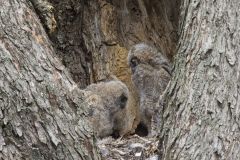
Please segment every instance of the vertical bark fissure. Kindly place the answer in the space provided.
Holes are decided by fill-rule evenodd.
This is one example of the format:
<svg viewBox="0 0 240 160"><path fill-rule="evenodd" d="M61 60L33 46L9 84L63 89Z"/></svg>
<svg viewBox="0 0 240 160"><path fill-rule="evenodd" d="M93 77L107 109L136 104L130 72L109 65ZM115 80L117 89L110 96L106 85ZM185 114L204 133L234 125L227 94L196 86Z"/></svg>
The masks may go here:
<svg viewBox="0 0 240 160"><path fill-rule="evenodd" d="M180 36L178 50L175 60L175 64L173 77L166 94L166 104L164 114L164 124L162 136L163 141L162 144L163 147L162 152L163 159L239 159L239 134L239 98L239 61L239 26L240 22L237 16L240 5L239 1L223 1L219 2L201 1L189 1L187 0L182 3L181 12L182 17L180 20ZM169 96L173 92L176 94Z"/></svg>

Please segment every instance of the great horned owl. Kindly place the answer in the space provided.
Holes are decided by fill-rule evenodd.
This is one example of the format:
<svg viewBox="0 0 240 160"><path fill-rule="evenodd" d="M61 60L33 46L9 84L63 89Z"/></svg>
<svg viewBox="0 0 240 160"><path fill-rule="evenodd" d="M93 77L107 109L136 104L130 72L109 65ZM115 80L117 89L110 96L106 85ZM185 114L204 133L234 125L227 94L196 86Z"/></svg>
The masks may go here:
<svg viewBox="0 0 240 160"><path fill-rule="evenodd" d="M128 119L128 101L129 93L128 89L125 84L118 80L112 80L108 82L102 82L88 86L85 90L86 91L90 91L89 96L89 103L91 103L91 115L92 119L93 127L96 132L98 137L103 138L103 137L112 136L116 138L120 136L122 136L127 133L127 129L129 128Z"/></svg>
<svg viewBox="0 0 240 160"><path fill-rule="evenodd" d="M160 109L155 107L160 95L162 94L166 87L170 79L171 75L171 64L167 58L160 52L158 52L156 48L150 46L144 43L140 43L132 47L129 52L128 57L128 65L130 66L132 73L132 80L136 87L139 93L140 97L140 113L141 119L140 126L147 129L147 135L151 130L151 123L152 117L156 111Z"/></svg>

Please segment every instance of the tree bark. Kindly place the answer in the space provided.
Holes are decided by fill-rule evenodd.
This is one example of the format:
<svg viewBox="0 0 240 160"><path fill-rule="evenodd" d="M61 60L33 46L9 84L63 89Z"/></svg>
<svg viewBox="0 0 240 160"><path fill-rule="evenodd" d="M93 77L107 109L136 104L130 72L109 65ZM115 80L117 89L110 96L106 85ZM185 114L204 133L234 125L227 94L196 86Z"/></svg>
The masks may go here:
<svg viewBox="0 0 240 160"><path fill-rule="evenodd" d="M240 23L239 16L240 3L238 0L226 1L204 1L196 0L192 1L186 0L182 0L180 15L181 15L179 29L180 37L175 60L175 66L172 80L166 92L164 103L163 125L159 148L161 151L161 159L165 160L176 159L196 159L207 160L211 159L234 160L240 159L240 98L240 89L239 91L240 81L239 77L240 69L239 64L240 56L239 52L240 48Z"/></svg>
<svg viewBox="0 0 240 160"><path fill-rule="evenodd" d="M88 103L85 102L86 98L83 91L79 90L77 86L54 53L54 50L39 20L28 1L24 0L9 0L11 1L0 0L1 9L0 16L0 159L95 159L100 159L94 144L94 139L91 126L89 123L87 115Z"/></svg>

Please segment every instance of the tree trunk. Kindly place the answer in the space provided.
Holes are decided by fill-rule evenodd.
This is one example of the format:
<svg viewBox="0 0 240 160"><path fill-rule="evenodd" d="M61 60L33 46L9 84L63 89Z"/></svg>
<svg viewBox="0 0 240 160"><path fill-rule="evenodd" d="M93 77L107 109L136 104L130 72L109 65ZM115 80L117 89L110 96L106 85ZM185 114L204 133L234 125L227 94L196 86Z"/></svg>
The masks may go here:
<svg viewBox="0 0 240 160"><path fill-rule="evenodd" d="M208 159L236 160L240 159L240 98L240 92L239 88L240 82L239 76L240 70L239 62L240 58L239 49L240 51L240 23L239 16L240 3L238 0L226 1L204 1L196 0L192 1L186 0L182 0L180 15L181 15L179 29L180 37L172 80L166 92L164 104L163 125L160 141L161 158L169 160L172 159L193 159L210 160Z"/></svg>
<svg viewBox="0 0 240 160"><path fill-rule="evenodd" d="M22 0L0 0L1 10L0 17L0 159L95 159L100 159L96 149L93 144L94 138L92 135L92 130L87 119L87 113L88 105L85 101L84 91L79 90L77 86L73 81L64 67L54 54L53 48L42 26L28 1Z"/></svg>

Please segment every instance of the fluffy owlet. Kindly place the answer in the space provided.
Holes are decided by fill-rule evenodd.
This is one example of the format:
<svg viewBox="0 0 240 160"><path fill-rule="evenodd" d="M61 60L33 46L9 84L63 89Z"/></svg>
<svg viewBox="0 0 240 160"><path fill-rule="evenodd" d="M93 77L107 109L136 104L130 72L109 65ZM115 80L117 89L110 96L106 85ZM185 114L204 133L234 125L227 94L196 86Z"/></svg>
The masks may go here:
<svg viewBox="0 0 240 160"><path fill-rule="evenodd" d="M157 113L160 108L156 107L160 96L165 89L170 79L171 75L171 64L167 58L160 52L155 48L148 45L144 43L139 44L135 45L130 49L128 57L128 65L130 66L132 73L132 80L138 91L140 96L140 112L141 120L140 124L141 128L145 128L147 131L146 136L151 130L151 123L154 113Z"/></svg>
<svg viewBox="0 0 240 160"><path fill-rule="evenodd" d="M93 127L98 137L103 138L103 137L112 136L116 138L125 134L129 128L128 117L128 112L129 92L127 87L125 84L118 80L110 80L112 81L105 82L101 82L96 84L92 84L85 89L85 91L90 91L87 96L89 97L88 102L91 106L90 116L93 124Z"/></svg>

